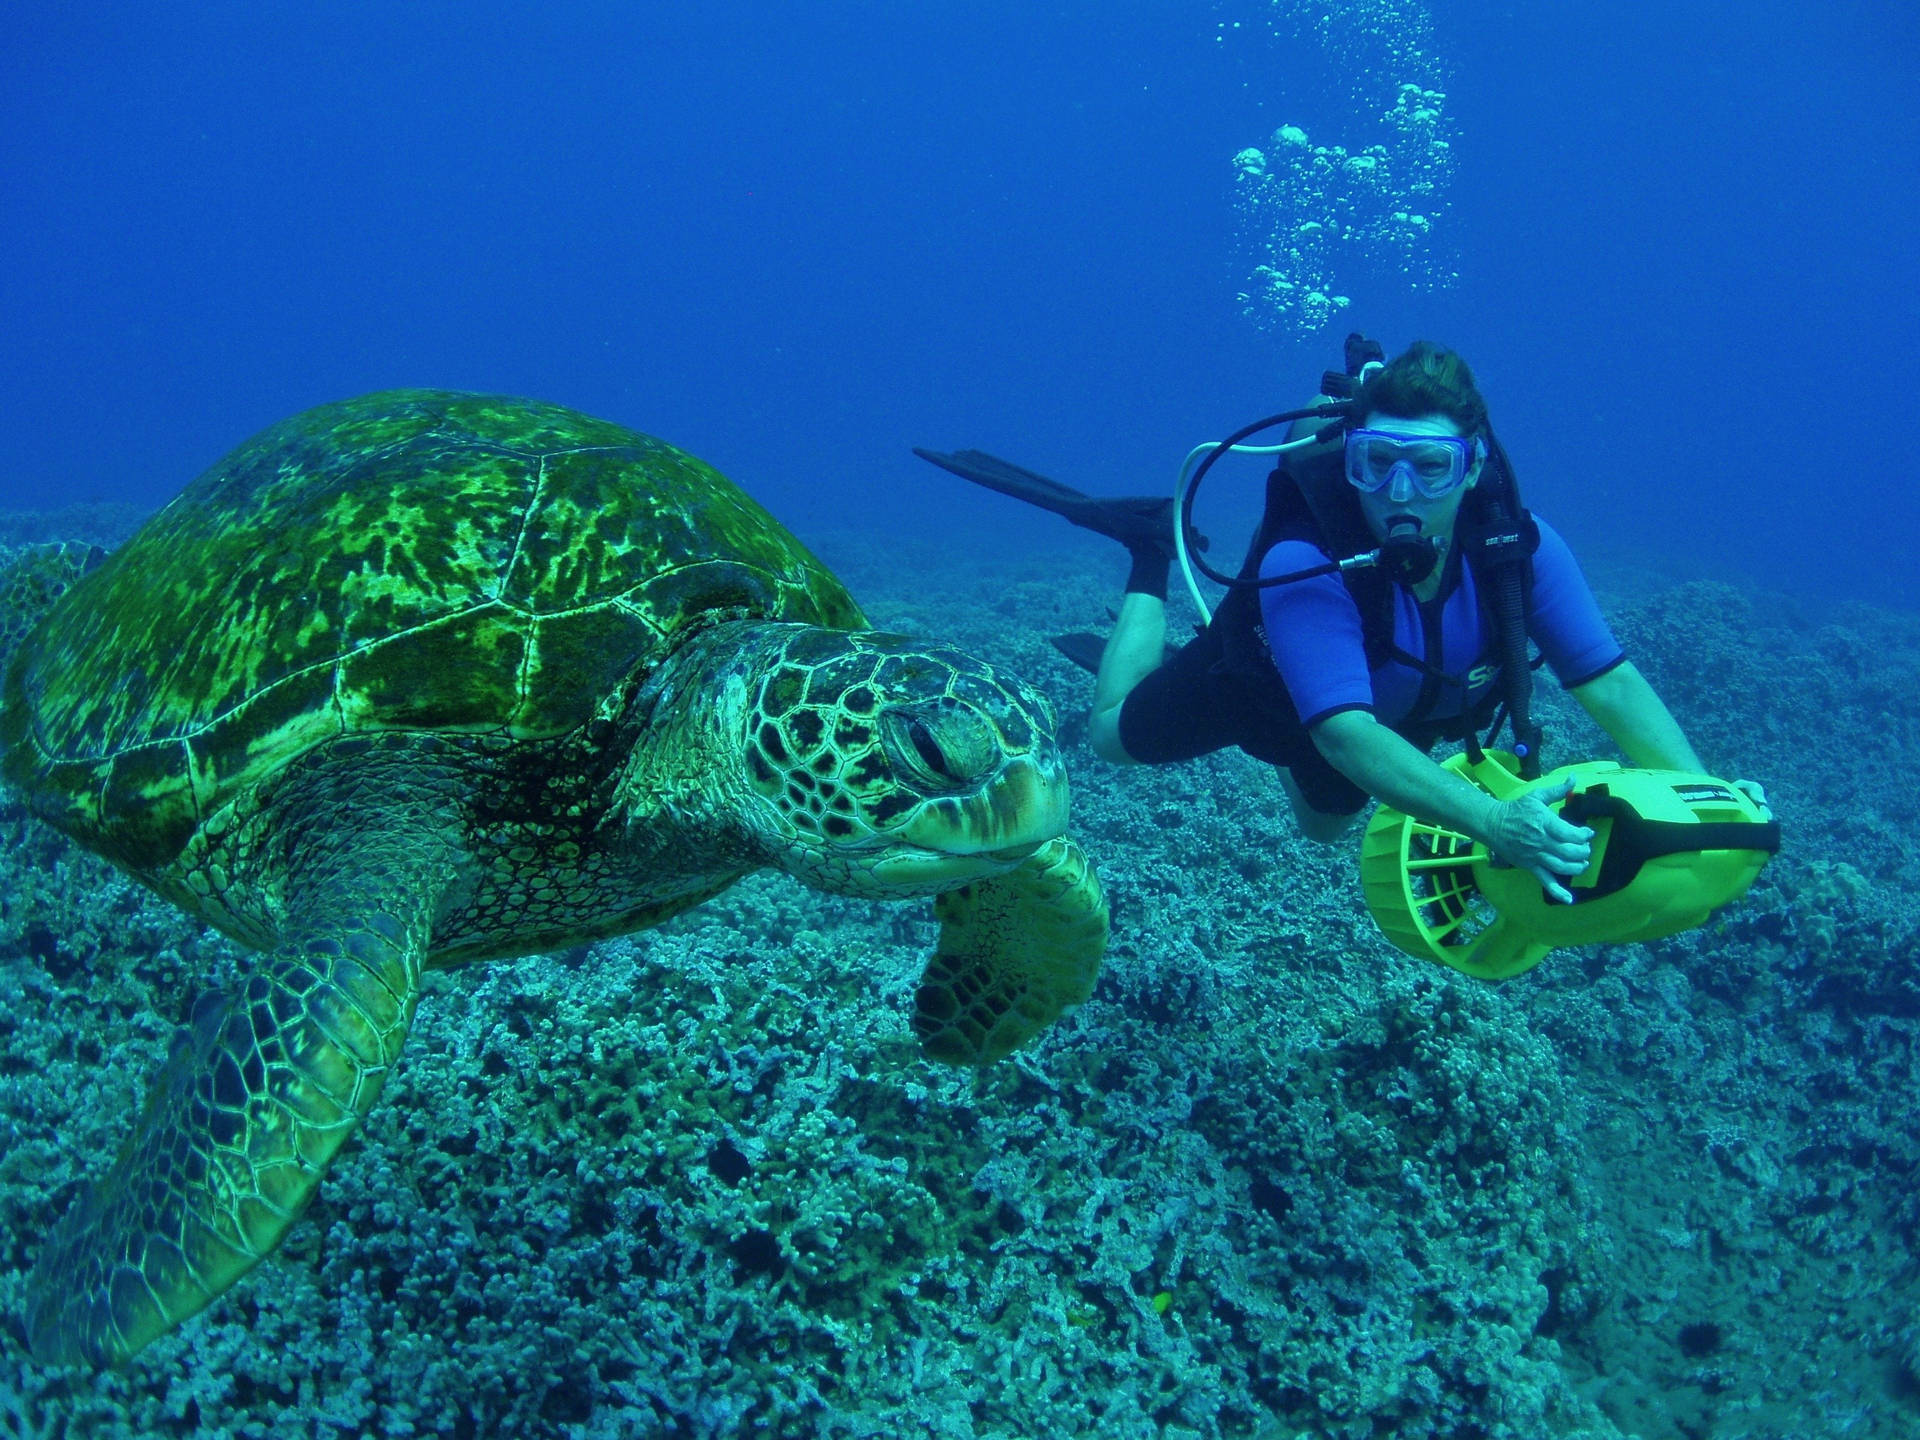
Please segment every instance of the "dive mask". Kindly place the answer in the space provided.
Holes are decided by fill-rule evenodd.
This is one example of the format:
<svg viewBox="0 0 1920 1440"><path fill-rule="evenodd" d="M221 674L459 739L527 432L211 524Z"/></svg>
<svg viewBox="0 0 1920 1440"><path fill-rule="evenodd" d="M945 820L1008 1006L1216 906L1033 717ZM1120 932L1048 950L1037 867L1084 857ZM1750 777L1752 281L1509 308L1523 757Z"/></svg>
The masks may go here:
<svg viewBox="0 0 1920 1440"><path fill-rule="evenodd" d="M1424 499L1438 500L1454 492L1465 482L1471 465L1485 454L1481 441L1449 436L1411 435L1376 429L1350 430L1345 441L1345 472L1348 482L1361 492L1374 493L1390 488L1397 475L1404 474L1412 491Z"/></svg>

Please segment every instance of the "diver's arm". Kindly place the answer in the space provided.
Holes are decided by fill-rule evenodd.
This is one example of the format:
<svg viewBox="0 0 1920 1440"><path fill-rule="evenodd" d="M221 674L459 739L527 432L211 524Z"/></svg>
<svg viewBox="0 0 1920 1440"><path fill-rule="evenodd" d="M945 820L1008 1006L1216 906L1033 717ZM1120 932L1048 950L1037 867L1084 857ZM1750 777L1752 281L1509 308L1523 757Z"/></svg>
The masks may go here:
<svg viewBox="0 0 1920 1440"><path fill-rule="evenodd" d="M1705 768L1676 720L1646 679L1631 662L1622 662L1595 678L1569 691L1636 766L1702 773Z"/></svg>
<svg viewBox="0 0 1920 1440"><path fill-rule="evenodd" d="M1594 679L1569 691L1634 764L1644 767L1703 773L1707 771L1674 717L1652 687L1630 662L1623 662ZM1756 805L1765 819L1773 814L1764 786L1751 780L1736 779L1730 782Z"/></svg>
<svg viewBox="0 0 1920 1440"><path fill-rule="evenodd" d="M1573 780L1501 801L1436 763L1365 710L1346 710L1329 716L1310 727L1311 738L1326 760L1359 787L1397 809L1422 820L1447 826L1482 842L1502 860L1531 872L1553 898L1569 904L1572 898L1560 880L1580 873L1589 862L1592 831L1561 820L1549 807L1568 794Z"/></svg>

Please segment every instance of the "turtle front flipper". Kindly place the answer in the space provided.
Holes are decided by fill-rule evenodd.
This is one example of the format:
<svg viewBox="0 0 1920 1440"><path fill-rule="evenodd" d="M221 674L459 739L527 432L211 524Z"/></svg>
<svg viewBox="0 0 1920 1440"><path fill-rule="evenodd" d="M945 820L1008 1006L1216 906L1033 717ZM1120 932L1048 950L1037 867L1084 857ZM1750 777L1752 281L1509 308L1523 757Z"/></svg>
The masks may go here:
<svg viewBox="0 0 1920 1440"><path fill-rule="evenodd" d="M276 1247L313 1195L328 1164L378 1097L401 1049L415 1010L431 923L446 872L445 850L414 831L382 835L330 833L288 885L289 915L279 946L264 955L239 991L201 999L177 1038L133 1134L107 1175L87 1188L56 1228L33 1267L25 1322L32 1353L44 1363L115 1365L211 1302Z"/></svg>
<svg viewBox="0 0 1920 1440"><path fill-rule="evenodd" d="M1011 1054L1092 993L1109 931L1105 895L1084 853L1071 839L1055 838L1013 870L942 893L934 902L942 933L915 995L914 1027L929 1058L953 1065L984 1066Z"/></svg>

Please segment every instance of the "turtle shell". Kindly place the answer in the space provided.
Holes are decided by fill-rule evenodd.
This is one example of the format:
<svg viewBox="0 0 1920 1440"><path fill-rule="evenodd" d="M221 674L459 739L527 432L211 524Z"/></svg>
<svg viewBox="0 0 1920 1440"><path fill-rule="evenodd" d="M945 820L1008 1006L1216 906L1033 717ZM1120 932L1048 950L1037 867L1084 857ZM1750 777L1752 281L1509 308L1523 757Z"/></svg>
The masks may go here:
<svg viewBox="0 0 1920 1440"><path fill-rule="evenodd" d="M776 521L713 468L660 440L556 406L507 397L413 390L380 393L307 411L259 434L212 467L63 597L24 641L7 675L0 729L7 775L42 816L124 865L148 871L175 857L204 817L319 744L348 732L427 730L548 738L581 726L629 677L656 664L689 628L714 617L767 617L853 630L866 624L846 589Z"/></svg>

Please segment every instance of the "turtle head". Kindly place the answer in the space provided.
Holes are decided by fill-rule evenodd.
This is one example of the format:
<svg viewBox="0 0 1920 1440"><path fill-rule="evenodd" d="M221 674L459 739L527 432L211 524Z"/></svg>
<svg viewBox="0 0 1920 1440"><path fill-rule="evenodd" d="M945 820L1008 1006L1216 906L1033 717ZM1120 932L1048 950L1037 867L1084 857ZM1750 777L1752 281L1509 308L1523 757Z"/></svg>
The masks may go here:
<svg viewBox="0 0 1920 1440"><path fill-rule="evenodd" d="M1049 704L1026 683L956 649L905 636L794 626L749 690L744 737L746 824L770 862L825 890L892 898L936 893L1011 868L1066 830L1068 785Z"/></svg>

